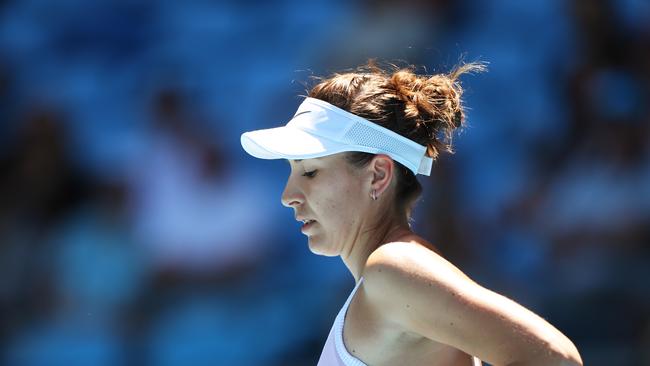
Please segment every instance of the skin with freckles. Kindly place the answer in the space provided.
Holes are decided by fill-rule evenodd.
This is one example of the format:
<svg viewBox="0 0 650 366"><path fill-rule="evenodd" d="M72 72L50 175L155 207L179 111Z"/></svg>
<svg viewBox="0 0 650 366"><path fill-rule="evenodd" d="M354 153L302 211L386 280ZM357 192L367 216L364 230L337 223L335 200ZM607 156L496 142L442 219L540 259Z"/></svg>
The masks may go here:
<svg viewBox="0 0 650 366"><path fill-rule="evenodd" d="M536 314L507 298L480 286L440 255L432 244L410 230L406 213L395 210L395 163L390 157L381 154L374 156L368 165L360 168L352 165L346 160L346 152L319 158L289 161L291 171L282 195L282 204L293 209L297 220L316 220L302 228L312 253L329 256L340 256L356 280L364 279L348 308L343 331L344 344L348 351L368 365L455 366L472 365L472 354L493 365L583 365L577 349L562 333Z"/></svg>

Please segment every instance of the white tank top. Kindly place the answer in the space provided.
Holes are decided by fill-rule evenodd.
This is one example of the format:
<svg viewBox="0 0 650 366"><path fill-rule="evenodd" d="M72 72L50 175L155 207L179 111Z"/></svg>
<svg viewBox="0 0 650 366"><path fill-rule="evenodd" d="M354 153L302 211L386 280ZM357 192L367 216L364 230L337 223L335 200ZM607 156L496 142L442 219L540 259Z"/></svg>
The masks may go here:
<svg viewBox="0 0 650 366"><path fill-rule="evenodd" d="M345 318L349 305L361 283L363 282L363 276L354 288L343 306L340 310L336 317L333 325L330 331L319 360L317 366L368 366L360 360L355 357L348 352L343 341L343 331ZM482 366L481 360L473 356L473 366Z"/></svg>

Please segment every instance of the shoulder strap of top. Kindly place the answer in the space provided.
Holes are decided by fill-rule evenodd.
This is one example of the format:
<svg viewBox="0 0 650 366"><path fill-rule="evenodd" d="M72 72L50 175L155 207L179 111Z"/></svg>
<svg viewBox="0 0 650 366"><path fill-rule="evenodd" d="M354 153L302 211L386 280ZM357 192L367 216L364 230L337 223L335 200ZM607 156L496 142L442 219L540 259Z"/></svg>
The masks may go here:
<svg viewBox="0 0 650 366"><path fill-rule="evenodd" d="M346 313L350 303L363 280L363 276L355 286L342 308L340 310L335 320L333 330L334 340L336 351L345 366L367 366L366 364L349 353L343 341L343 330L345 322Z"/></svg>
<svg viewBox="0 0 650 366"><path fill-rule="evenodd" d="M346 311L356 292L363 281L363 277L361 277L348 297L341 311L344 315Z"/></svg>

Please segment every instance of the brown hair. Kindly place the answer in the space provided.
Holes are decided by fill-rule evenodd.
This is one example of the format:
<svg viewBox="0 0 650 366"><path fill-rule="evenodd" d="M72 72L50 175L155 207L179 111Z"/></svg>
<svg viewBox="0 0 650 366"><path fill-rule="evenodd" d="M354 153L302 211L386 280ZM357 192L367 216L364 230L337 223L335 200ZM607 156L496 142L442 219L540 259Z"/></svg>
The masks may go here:
<svg viewBox="0 0 650 366"><path fill-rule="evenodd" d="M464 113L461 101L462 89L457 77L465 73L483 71L485 66L479 63L471 63L460 65L447 74L417 75L413 66L401 68L393 65L382 69L372 59L367 65L346 73L337 73L326 79L321 79L309 92L307 96L322 100L391 130L428 148L426 154L435 160L441 152L453 153L452 144L453 132L464 124ZM400 163L396 162L396 198L397 209L405 210L409 216L413 204L423 189L414 174ZM352 152L346 156L349 163L359 167L367 165L374 155L362 152Z"/></svg>

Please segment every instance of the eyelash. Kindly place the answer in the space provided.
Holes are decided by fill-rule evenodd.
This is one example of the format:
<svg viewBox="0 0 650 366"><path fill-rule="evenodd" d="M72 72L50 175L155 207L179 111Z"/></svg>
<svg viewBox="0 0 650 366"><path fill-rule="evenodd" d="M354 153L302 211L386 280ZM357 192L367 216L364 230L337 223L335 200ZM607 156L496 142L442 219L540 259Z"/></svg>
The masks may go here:
<svg viewBox="0 0 650 366"><path fill-rule="evenodd" d="M316 176L317 170L311 170L313 171L305 172L303 173L302 176L310 178L312 178Z"/></svg>

